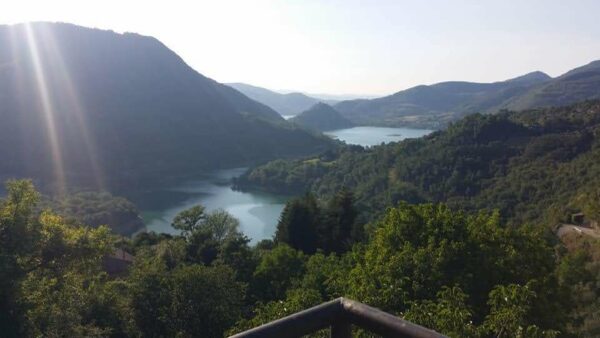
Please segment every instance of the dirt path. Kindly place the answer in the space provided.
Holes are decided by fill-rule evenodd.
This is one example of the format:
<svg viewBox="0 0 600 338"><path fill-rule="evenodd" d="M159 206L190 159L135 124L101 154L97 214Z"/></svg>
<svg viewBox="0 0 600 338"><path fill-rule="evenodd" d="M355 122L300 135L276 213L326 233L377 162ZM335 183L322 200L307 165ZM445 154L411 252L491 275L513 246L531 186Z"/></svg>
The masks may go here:
<svg viewBox="0 0 600 338"><path fill-rule="evenodd" d="M578 226L571 224L561 224L556 231L556 235L560 238L569 233L573 233L574 232L579 234L583 234L596 238L600 238L600 231L596 230L596 229Z"/></svg>

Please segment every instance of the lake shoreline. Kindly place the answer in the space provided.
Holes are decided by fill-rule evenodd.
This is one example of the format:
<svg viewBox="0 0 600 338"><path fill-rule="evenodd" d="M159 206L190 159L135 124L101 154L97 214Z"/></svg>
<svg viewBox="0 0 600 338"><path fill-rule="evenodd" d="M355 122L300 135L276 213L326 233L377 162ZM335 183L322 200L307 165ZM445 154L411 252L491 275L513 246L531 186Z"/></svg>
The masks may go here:
<svg viewBox="0 0 600 338"><path fill-rule="evenodd" d="M195 205L200 204L206 207L208 211L222 209L230 213L240 221L240 230L251 239L252 244L264 239L272 238L282 210L288 200L303 193L305 191L278 191L262 186L255 185L249 186L238 184L238 179L248 171L248 167L235 167L231 168L210 170L190 175L175 177L170 177L153 186L147 186L138 190L125 192L124 196L131 200L138 208L144 220L146 231L151 231L175 234L179 232L170 226L172 219L180 212ZM374 127L367 127L361 126L323 133L349 145L356 144L367 147L426 135L433 131L422 129Z"/></svg>

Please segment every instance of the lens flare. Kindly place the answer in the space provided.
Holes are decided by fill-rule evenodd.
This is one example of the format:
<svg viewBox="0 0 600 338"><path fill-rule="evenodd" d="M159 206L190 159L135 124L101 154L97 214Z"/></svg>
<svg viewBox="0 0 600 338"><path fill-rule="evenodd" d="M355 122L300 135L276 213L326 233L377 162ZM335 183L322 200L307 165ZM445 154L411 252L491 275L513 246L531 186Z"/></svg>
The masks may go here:
<svg viewBox="0 0 600 338"><path fill-rule="evenodd" d="M42 29L40 32L46 51L51 54L47 56L52 60L54 69L62 86L61 88L66 91L67 105L67 111L72 114L76 122L82 137L83 145L85 147L84 152L92 171L93 176L97 189L104 189L104 177L98 162L97 156L98 152L93 138L90 133L90 130L88 126L87 115L81 101L73 81L70 70L67 67L62 54L55 37L52 31Z"/></svg>
<svg viewBox="0 0 600 338"><path fill-rule="evenodd" d="M58 193L63 195L66 191L66 184L65 173L63 163L63 158L57 132L55 120L55 114L49 92L48 84L44 70L42 66L41 60L35 33L30 24L25 24L25 29L26 37L30 58L34 68L34 74L38 92L41 101L43 114L47 129L52 159L54 175L57 185Z"/></svg>

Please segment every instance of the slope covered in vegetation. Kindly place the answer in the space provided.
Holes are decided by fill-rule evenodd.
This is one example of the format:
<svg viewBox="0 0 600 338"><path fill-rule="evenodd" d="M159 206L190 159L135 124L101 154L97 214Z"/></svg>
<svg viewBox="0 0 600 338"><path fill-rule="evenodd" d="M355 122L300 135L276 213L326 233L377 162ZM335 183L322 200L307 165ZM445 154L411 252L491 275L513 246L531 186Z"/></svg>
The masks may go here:
<svg viewBox="0 0 600 338"><path fill-rule="evenodd" d="M239 232L236 220L223 211L208 213L200 206L181 212L173 221L173 226L183 231L179 236L144 233L131 241L112 237L106 228L90 229L81 225L69 224L48 210L40 213L36 207L38 196L29 181L8 182L8 196L0 204L0 327L3 336L74 336L129 337L152 336L176 337L185 336L219 337L261 324L339 296L351 297L455 337L523 336L532 337L550 337L575 331L579 328L573 318L577 286L589 279L585 258L553 248L555 243L532 227L505 227L497 213L466 213L453 211L445 205L400 205L387 211L381 221L373 223L362 240L342 249L319 244L317 248L333 249L331 254L321 252L305 253L290 246L281 226L274 242L266 241L250 248L248 239ZM117 246L136 255L128 275L110 277L102 271L102 262ZM346 223L338 210L347 210L347 203L331 203L324 211L331 225ZM336 239L332 244L349 239L343 230Z"/></svg>
<svg viewBox="0 0 600 338"><path fill-rule="evenodd" d="M495 115L471 115L443 130L419 139L413 139L367 149L355 146L346 147L337 152L328 152L319 157L302 160L277 160L252 169L237 181L238 187L254 186L269 190L303 192L307 190L324 197L331 196L344 187L354 191L361 206L372 213L381 213L387 206L394 205L401 200L412 202L445 202L451 206L468 210L488 210L499 209L503 217L513 223L528 221L544 222L550 224L563 218L572 210L587 210L597 194L600 182L600 102L594 101L561 108L551 108L518 112L506 112Z"/></svg>
<svg viewBox="0 0 600 338"><path fill-rule="evenodd" d="M414 87L384 97L368 100L352 100L339 102L334 107L354 123L365 125L384 125L413 126L440 129L470 113L495 113L502 109L519 110L570 105L585 100L600 99L600 61L595 61L554 78L537 71L509 80L490 83L476 83L460 81L452 81Z"/></svg>
<svg viewBox="0 0 600 338"><path fill-rule="evenodd" d="M290 119L290 121L306 128L307 128L319 131L325 131L348 128L352 127L354 124L344 117L330 105L320 102L309 109Z"/></svg>
<svg viewBox="0 0 600 338"><path fill-rule="evenodd" d="M130 187L150 180L154 182L175 176L188 175L203 170L247 165L262 160L311 154L331 146L330 140L313 135L288 123L276 112L264 105L250 99L234 89L203 76L190 67L176 54L154 38L129 33L123 34L65 24L35 23L0 27L0 146L0 177L30 177L45 183L79 185L91 187Z"/></svg>

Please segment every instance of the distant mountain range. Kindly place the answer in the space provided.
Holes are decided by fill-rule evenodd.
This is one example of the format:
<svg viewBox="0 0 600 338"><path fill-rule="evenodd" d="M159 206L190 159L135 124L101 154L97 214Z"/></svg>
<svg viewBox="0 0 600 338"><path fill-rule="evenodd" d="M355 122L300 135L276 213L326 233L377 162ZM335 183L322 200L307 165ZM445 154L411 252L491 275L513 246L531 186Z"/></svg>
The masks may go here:
<svg viewBox="0 0 600 338"><path fill-rule="evenodd" d="M349 128L353 126L353 123L344 117L330 105L320 102L319 102L307 110L293 117L290 121L306 128L307 128L319 131L325 131L338 129Z"/></svg>
<svg viewBox="0 0 600 338"><path fill-rule="evenodd" d="M247 97L238 91L206 77L193 70L177 55L154 38L129 33L119 34L109 31L84 28L68 24L35 23L0 27L0 170L0 178L19 176L32 177L53 184L69 183L86 185L105 182L111 186L134 185L149 181L153 183L178 176L191 175L203 170L246 165L269 159L311 154L331 147L331 140L308 132L287 122L274 110Z"/></svg>
<svg viewBox="0 0 600 338"><path fill-rule="evenodd" d="M322 101L318 99L298 92L294 92L285 94L280 93L267 89L242 83L227 83L227 85L234 88L250 98L266 105L285 116L296 115L308 109L315 104Z"/></svg>
<svg viewBox="0 0 600 338"><path fill-rule="evenodd" d="M561 76L553 78L541 72L534 72L509 80L491 83L479 83L452 81L427 86L423 85L404 90L388 96L369 100L350 100L337 103L334 108L357 125L407 126L439 128L465 115L476 112L493 113L503 109L519 110L540 107L567 105L584 100L600 98L600 61L595 61L585 66L572 70Z"/></svg>

